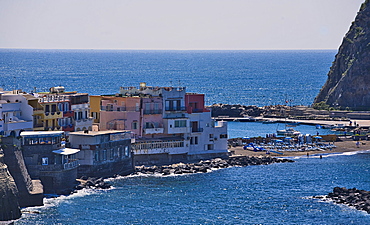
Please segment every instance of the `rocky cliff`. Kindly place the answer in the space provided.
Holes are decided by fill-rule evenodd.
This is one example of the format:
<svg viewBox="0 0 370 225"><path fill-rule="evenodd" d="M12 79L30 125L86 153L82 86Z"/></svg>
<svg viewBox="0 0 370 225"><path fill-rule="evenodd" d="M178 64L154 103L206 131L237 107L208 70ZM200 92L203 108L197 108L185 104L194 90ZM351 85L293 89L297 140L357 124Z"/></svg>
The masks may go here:
<svg viewBox="0 0 370 225"><path fill-rule="evenodd" d="M20 218L21 214L17 196L18 194L18 190L16 186L15 182L13 178L10 174L6 165L3 160L4 159L4 155L2 149L0 149L0 197L1 195L0 204L0 221L5 221L12 220Z"/></svg>
<svg viewBox="0 0 370 225"><path fill-rule="evenodd" d="M344 109L347 108L357 110L370 110L370 9L369 0L366 0L362 5L353 23L344 38L328 74L328 78L314 102L315 103L323 103L331 107Z"/></svg>

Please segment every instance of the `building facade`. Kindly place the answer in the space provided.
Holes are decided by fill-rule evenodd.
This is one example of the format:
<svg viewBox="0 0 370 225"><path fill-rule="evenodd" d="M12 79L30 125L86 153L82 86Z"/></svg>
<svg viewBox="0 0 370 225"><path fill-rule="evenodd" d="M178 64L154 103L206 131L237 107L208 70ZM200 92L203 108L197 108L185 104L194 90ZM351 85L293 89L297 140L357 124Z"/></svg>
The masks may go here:
<svg viewBox="0 0 370 225"><path fill-rule="evenodd" d="M64 135L64 131L29 131L20 133L22 140L22 151L27 169L32 179L40 179L44 187L44 192L47 193L63 194L68 193L72 190L75 184L77 176L77 169L79 165L77 154L80 150L76 149L66 148L62 142Z"/></svg>
<svg viewBox="0 0 370 225"><path fill-rule="evenodd" d="M11 136L14 137L18 137L21 131L28 130L33 130L33 108L28 105L27 99L16 91L6 92L0 91L0 135L7 137Z"/></svg>
<svg viewBox="0 0 370 225"><path fill-rule="evenodd" d="M80 164L78 172L78 176L102 176L100 177L112 176L116 174L125 175L132 173L134 170L131 151L131 132L122 130L94 131L87 131L71 132L69 135L69 141L72 148L76 148L80 150L77 156Z"/></svg>

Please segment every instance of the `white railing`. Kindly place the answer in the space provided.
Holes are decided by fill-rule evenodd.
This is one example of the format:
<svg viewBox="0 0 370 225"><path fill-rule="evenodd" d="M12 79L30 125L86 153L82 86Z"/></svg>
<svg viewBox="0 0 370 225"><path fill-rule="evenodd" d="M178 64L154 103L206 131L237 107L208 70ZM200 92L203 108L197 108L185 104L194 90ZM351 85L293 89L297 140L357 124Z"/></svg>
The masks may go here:
<svg viewBox="0 0 370 225"><path fill-rule="evenodd" d="M64 165L64 169L70 169L75 168L79 166L78 160L74 161L71 161L73 162L62 164Z"/></svg>

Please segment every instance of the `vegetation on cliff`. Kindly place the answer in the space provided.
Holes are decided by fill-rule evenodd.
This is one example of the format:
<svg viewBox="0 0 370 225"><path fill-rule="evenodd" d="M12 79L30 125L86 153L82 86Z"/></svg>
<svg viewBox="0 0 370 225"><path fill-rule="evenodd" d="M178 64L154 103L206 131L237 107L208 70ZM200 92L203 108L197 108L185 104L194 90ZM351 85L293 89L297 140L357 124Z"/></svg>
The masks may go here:
<svg viewBox="0 0 370 225"><path fill-rule="evenodd" d="M370 11L369 0L366 0L362 5L353 23L344 38L328 74L328 78L314 102L314 104L328 105L328 107L333 107L337 109L342 109L349 108L355 110L370 110Z"/></svg>

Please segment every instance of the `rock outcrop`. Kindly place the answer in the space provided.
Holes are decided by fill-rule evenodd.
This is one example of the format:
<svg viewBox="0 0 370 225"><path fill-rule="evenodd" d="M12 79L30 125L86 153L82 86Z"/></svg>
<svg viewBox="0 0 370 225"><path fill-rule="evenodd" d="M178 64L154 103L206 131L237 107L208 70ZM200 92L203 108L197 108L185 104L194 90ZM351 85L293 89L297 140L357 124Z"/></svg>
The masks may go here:
<svg viewBox="0 0 370 225"><path fill-rule="evenodd" d="M368 191L363 190L359 190L355 188L349 189L342 187L335 187L331 193L330 193L326 196L315 196L312 198L316 198L321 199L325 201L329 200L333 201L338 204L342 204L356 208L358 210L362 210L368 212L366 213L370 213L370 192Z"/></svg>
<svg viewBox="0 0 370 225"><path fill-rule="evenodd" d="M13 220L20 218L21 214L21 213L18 201L18 190L16 186L15 182L13 178L10 174L7 166L4 162L4 156L3 151L0 147L0 197L1 195L0 204L0 221L4 221Z"/></svg>
<svg viewBox="0 0 370 225"><path fill-rule="evenodd" d="M330 107L341 109L366 110L370 110L370 9L369 0L366 0L362 5L353 23L344 38L328 74L328 78L314 102L315 104L322 103L327 105Z"/></svg>

